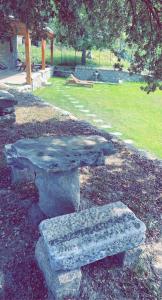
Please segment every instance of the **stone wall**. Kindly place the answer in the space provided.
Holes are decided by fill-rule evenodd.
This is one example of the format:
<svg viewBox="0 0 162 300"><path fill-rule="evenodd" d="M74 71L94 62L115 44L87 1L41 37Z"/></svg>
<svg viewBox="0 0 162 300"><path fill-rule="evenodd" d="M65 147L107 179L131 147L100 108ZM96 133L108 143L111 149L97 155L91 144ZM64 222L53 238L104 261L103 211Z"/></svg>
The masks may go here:
<svg viewBox="0 0 162 300"><path fill-rule="evenodd" d="M119 80L131 82L133 81L137 82L145 80L144 79L142 75L135 74L133 75L129 75L129 72L125 71L116 71L112 69L108 69L91 67L80 66L76 66L75 71L75 76L80 79L83 80L95 80L95 71L99 72L98 73L98 79L97 81L107 82L114 83L118 83L119 81Z"/></svg>
<svg viewBox="0 0 162 300"><path fill-rule="evenodd" d="M55 66L54 69L53 76L66 78L69 77L73 72L74 74L75 68L71 67L71 68L64 66Z"/></svg>
<svg viewBox="0 0 162 300"><path fill-rule="evenodd" d="M0 63L1 63L7 66L8 69L12 69L16 66L17 52L17 37L15 36L11 39L11 43L8 41L3 41L5 42L0 41Z"/></svg>
<svg viewBox="0 0 162 300"><path fill-rule="evenodd" d="M32 90L34 90L42 86L47 82L49 78L53 76L53 67L51 67L53 66L49 67L44 70L40 70L39 72L33 73L32 74Z"/></svg>

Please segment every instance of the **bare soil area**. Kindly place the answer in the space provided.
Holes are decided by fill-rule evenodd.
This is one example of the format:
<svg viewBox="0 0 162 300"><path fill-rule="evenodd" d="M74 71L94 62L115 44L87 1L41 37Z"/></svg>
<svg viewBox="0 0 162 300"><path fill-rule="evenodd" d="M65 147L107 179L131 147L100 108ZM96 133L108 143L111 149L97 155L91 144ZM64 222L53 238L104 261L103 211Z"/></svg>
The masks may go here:
<svg viewBox="0 0 162 300"><path fill-rule="evenodd" d="M82 200L81 205L82 209L95 205L102 205L120 200L128 206L147 226L147 233L146 246L137 266L132 271L127 268L122 269L115 267L115 263L106 259L84 267L79 299L94 300L103 300L162 299L162 175L162 163L157 160L150 160L140 156L137 152L130 150L119 140L112 140L117 150L116 154L107 158L105 166L93 168L81 168L81 192ZM42 275L37 266L34 255L35 245L39 236L38 227L33 224L29 217L29 211L32 203L38 201L38 193L33 183L27 183L16 185L11 185L11 173L5 162L3 152L5 144L12 143L21 138L34 137L45 135L87 135L100 134L109 140L113 138L107 133L99 131L86 122L76 120L75 118L45 104L31 94L20 93L12 90L18 101L16 112L17 121L13 128L0 129L0 233L1 237L0 244L0 299L11 300L47 300L47 290Z"/></svg>

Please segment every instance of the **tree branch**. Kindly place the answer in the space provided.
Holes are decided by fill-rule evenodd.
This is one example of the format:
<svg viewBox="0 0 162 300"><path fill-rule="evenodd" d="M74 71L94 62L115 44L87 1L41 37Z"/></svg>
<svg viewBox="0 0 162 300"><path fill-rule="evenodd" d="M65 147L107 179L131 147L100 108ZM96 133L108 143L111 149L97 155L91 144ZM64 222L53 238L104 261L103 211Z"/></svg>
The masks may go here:
<svg viewBox="0 0 162 300"><path fill-rule="evenodd" d="M136 16L137 18L135 3L133 0L128 0L128 1L130 4L132 12L132 26L134 27L136 25L137 21Z"/></svg>
<svg viewBox="0 0 162 300"><path fill-rule="evenodd" d="M157 9L155 8L150 0L144 0L141 2L144 2L147 8L151 15L152 15L153 19L155 19L157 24L160 30L162 26L162 24L159 17Z"/></svg>

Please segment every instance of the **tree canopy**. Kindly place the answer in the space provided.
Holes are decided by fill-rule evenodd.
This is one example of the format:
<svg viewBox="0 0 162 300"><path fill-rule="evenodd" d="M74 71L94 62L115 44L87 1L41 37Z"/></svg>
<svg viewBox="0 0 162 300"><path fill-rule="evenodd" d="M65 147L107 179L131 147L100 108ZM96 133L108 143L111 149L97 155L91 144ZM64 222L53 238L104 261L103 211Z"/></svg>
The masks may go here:
<svg viewBox="0 0 162 300"><path fill-rule="evenodd" d="M107 48L116 51L116 42L119 38L123 41L126 48L132 49L133 56L133 60L130 68L132 72L140 72L144 70L150 71L149 72L148 80L151 81L147 90L148 92L154 89L161 84L156 81L161 80L162 62L162 55L161 51L162 47L162 25L160 17L161 6L161 0L103 0L99 1L95 0L56 0L57 14L57 22L59 22L59 26L56 26L57 34L60 41L81 50L83 48L89 49L94 47L101 48Z"/></svg>
<svg viewBox="0 0 162 300"><path fill-rule="evenodd" d="M0 0L0 39L5 38L12 34L12 29L10 26L10 22L9 17L13 17L26 24L28 28L33 30L33 31L41 33L41 29L49 22L49 20L53 18L54 14L54 2L50 0Z"/></svg>
<svg viewBox="0 0 162 300"><path fill-rule="evenodd" d="M41 29L49 22L53 19L53 26L55 30L57 39L63 43L73 47L78 50L95 48L108 48L115 51L117 39L122 39L126 48L132 49L133 57L131 68L132 72L140 72L144 70L149 70L151 77L148 78L151 80L150 89L154 90L158 84L153 81L161 80L162 60L162 25L160 12L162 7L161 0L99 0L10 0L0 0L0 37L2 38L8 25L7 21L7 17L11 15L23 22L30 28L41 34Z"/></svg>

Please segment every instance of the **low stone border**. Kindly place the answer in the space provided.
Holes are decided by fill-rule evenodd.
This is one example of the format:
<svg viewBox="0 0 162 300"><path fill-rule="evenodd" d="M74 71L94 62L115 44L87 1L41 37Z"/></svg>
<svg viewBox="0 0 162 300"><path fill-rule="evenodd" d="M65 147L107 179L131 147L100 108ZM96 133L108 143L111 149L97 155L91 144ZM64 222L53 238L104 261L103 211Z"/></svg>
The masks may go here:
<svg viewBox="0 0 162 300"><path fill-rule="evenodd" d="M122 83L123 81L128 82L135 81L137 82L144 81L144 76L139 74L136 74L130 75L128 71L124 70L122 71L118 71L111 69L94 67L90 66L81 66L77 65L75 69L75 76L80 79L83 80L94 80L95 82L95 74L96 70L98 72L98 76L96 81L106 82L115 83Z"/></svg>

